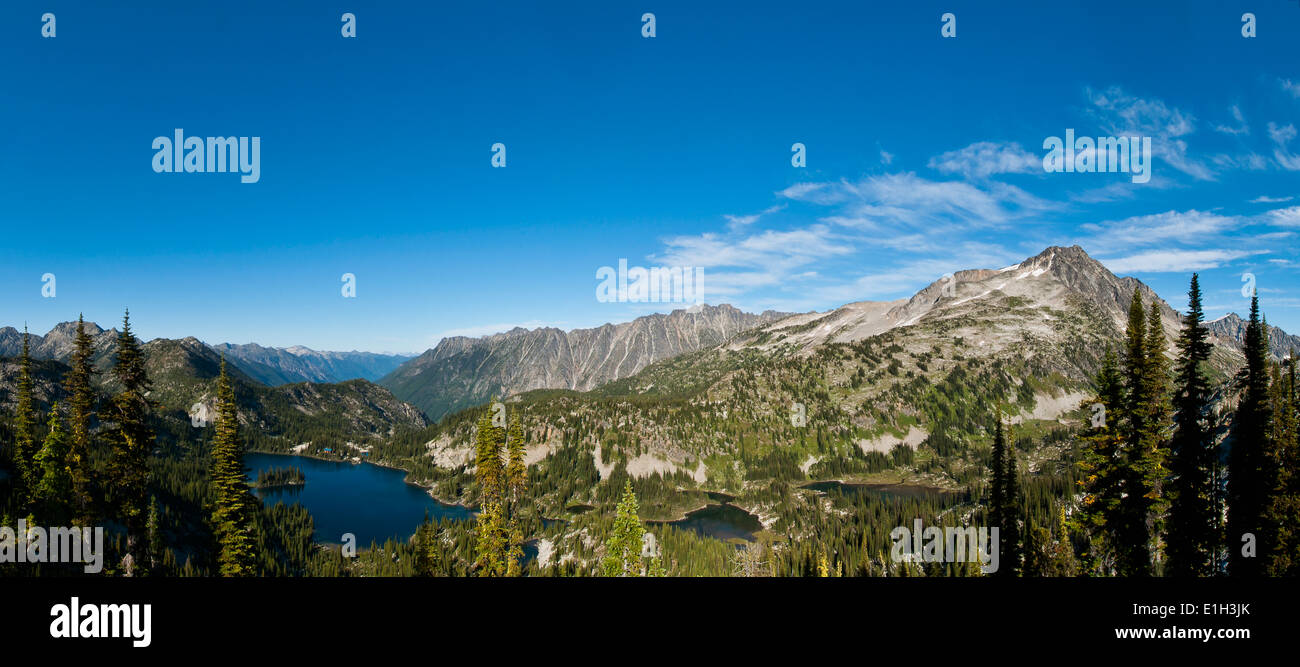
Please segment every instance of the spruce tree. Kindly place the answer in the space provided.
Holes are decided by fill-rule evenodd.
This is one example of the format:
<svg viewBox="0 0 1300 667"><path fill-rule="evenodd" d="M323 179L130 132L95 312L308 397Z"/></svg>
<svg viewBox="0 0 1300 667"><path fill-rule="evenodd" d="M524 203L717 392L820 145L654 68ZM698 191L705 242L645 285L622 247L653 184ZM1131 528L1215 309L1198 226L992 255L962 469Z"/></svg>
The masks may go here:
<svg viewBox="0 0 1300 667"><path fill-rule="evenodd" d="M502 428L494 426L489 411L484 413L478 422L476 436L476 478L480 492L481 506L480 512L475 521L475 571L479 576L492 577L506 576L509 572L511 528L507 517L505 479L502 458Z"/></svg>
<svg viewBox="0 0 1300 667"><path fill-rule="evenodd" d="M238 408L223 356L218 380L215 431L212 445L210 479L214 501L211 521L218 548L218 566L220 574L227 577L250 576L256 574L253 529L255 502L249 491L246 471L243 462L243 446L238 434Z"/></svg>
<svg viewBox="0 0 1300 667"><path fill-rule="evenodd" d="M1161 482L1165 473L1165 434L1169 417L1167 364L1164 355L1166 345L1158 305L1153 301L1148 314L1142 306L1140 288L1135 288L1126 329L1124 362L1125 400L1120 422L1123 445L1122 487L1124 496L1117 513L1118 525L1115 544L1116 566L1122 576L1147 576L1151 574L1152 552L1158 527L1157 522L1162 509Z"/></svg>
<svg viewBox="0 0 1300 667"><path fill-rule="evenodd" d="M527 471L525 461L525 452L522 429L518 415L512 419L508 435L508 461L505 472L508 486L512 502L519 502L527 488Z"/></svg>
<svg viewBox="0 0 1300 667"><path fill-rule="evenodd" d="M1154 299L1148 312L1145 342L1145 360L1142 390L1143 431L1135 435L1132 479L1136 481L1132 498L1135 525L1138 529L1137 534L1145 537L1146 553L1140 574L1150 574L1153 554L1157 554L1158 538L1163 532L1162 518L1168 505L1163 492L1164 481L1167 476L1167 440L1171 417L1169 364L1165 355L1167 347L1160 310Z"/></svg>
<svg viewBox="0 0 1300 667"><path fill-rule="evenodd" d="M149 506L149 512L146 527L148 538L148 551L149 573L153 576L159 576L163 574L160 569L160 563L164 562L165 547L163 539L158 503L156 496L151 496Z"/></svg>
<svg viewBox="0 0 1300 667"><path fill-rule="evenodd" d="M29 334L24 327L13 429L14 433L13 462L16 475L15 486L20 507L28 507L38 478L33 459L36 438L34 396L29 341Z"/></svg>
<svg viewBox="0 0 1300 667"><path fill-rule="evenodd" d="M1257 294L1252 299L1243 352L1246 358L1243 396L1236 412L1229 451L1227 544L1229 555L1229 573L1234 576L1252 577L1261 575L1265 570L1262 556L1273 542L1272 537L1267 534L1265 516L1269 494L1274 488L1272 469L1267 460L1272 413L1269 391L1267 331L1261 322Z"/></svg>
<svg viewBox="0 0 1300 667"><path fill-rule="evenodd" d="M52 406L49 416L49 428L41 449L35 456L33 468L38 479L33 494L33 505L38 511L37 518L50 525L63 525L68 517L68 507L67 502L71 485L65 461L69 445L68 435L64 429L57 402Z"/></svg>
<svg viewBox="0 0 1300 667"><path fill-rule="evenodd" d="M504 482L502 454L502 429L492 424L490 412L485 412L478 422L476 450L476 480L484 503L499 501L504 494Z"/></svg>
<svg viewBox="0 0 1300 667"><path fill-rule="evenodd" d="M606 545L606 554L602 562L602 569L605 576L639 576L643 575L641 553L645 530L638 516L639 506L629 478L625 483L623 494L617 506L613 531Z"/></svg>
<svg viewBox="0 0 1300 667"><path fill-rule="evenodd" d="M1270 395L1274 419L1271 439L1270 464L1276 475L1275 488L1269 501L1267 522L1274 537L1273 543L1264 555L1266 573L1271 576L1300 576L1300 499L1300 434L1298 430L1300 419L1296 408L1295 359L1291 356L1281 364L1274 364Z"/></svg>
<svg viewBox="0 0 1300 667"><path fill-rule="evenodd" d="M424 577L432 577L437 575L441 562L438 546L438 532L437 525L430 521L427 511L424 520L417 529L414 539L415 557L415 576Z"/></svg>
<svg viewBox="0 0 1300 667"><path fill-rule="evenodd" d="M514 415L507 436L507 461L504 473L508 496L506 529L509 545L507 555L507 576L517 576L522 573L524 537L520 520L523 499L527 489L527 470L525 462L525 451L522 427L518 415Z"/></svg>
<svg viewBox="0 0 1300 667"><path fill-rule="evenodd" d="M484 501L475 522L475 574L482 577L503 577L509 574L508 552L509 548L509 535L502 502L498 498Z"/></svg>
<svg viewBox="0 0 1300 667"><path fill-rule="evenodd" d="M997 575L1010 577L1020 574L1023 551L1020 526L1021 504L1018 467L1013 446L1008 443L1004 433L1002 419L999 413L996 424L992 455L992 479L989 515L992 523L999 529L999 547L1001 552Z"/></svg>
<svg viewBox="0 0 1300 667"><path fill-rule="evenodd" d="M1165 571L1168 576L1207 576L1213 573L1213 555L1217 549L1218 517L1215 513L1213 480L1214 460L1217 455L1205 418L1209 407L1210 385L1203 371L1212 351L1208 330L1202 325L1204 318L1198 276L1193 274L1188 294L1189 304L1178 343L1177 380L1174 397L1175 413L1175 429L1171 444L1170 470L1172 474L1167 537L1167 563Z"/></svg>
<svg viewBox="0 0 1300 667"><path fill-rule="evenodd" d="M121 390L110 401L107 419L113 424L105 436L113 450L109 465L112 501L117 513L116 518L124 524L127 534L123 563L124 575L133 576L137 569L145 567L148 467L148 458L155 445L155 437L151 423L153 403L148 397L151 388L140 343L130 330L129 311L123 317L123 330L119 333L113 375Z"/></svg>
<svg viewBox="0 0 1300 667"><path fill-rule="evenodd" d="M95 372L93 365L93 341L85 329L83 316L79 316L70 372L66 375L65 384L69 396L71 436L67 462L71 485L70 501L74 514L74 521L77 525L90 526L94 521L92 478L90 453L92 449L91 427L95 412L92 378Z"/></svg>
<svg viewBox="0 0 1300 667"><path fill-rule="evenodd" d="M1083 477L1079 482L1084 492L1077 521L1086 536L1091 537L1091 551L1084 566L1087 570L1109 573L1114 569L1122 547L1123 521L1121 507L1124 491L1124 469L1123 460L1124 444L1122 419L1127 398L1116 355L1108 347L1096 379L1097 395L1087 406L1087 435L1083 438L1089 445L1078 464Z"/></svg>
<svg viewBox="0 0 1300 667"><path fill-rule="evenodd" d="M1145 522L1145 502L1139 499L1146 492L1143 488L1144 475L1140 471L1142 455L1139 442L1145 430L1144 383L1147 377L1146 364L1146 320L1140 291L1135 288L1129 311L1129 316L1125 334L1126 341L1123 361L1126 402L1122 411L1123 463L1122 479L1124 499L1118 510L1119 527L1116 546L1116 567L1121 575L1130 576L1148 573L1149 565L1149 536Z"/></svg>

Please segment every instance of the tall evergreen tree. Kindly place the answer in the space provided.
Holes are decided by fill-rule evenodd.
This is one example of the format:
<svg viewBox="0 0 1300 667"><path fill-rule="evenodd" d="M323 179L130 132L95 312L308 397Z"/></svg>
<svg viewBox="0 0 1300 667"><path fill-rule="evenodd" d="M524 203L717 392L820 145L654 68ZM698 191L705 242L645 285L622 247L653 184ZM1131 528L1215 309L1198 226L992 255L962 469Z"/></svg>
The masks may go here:
<svg viewBox="0 0 1300 667"><path fill-rule="evenodd" d="M992 455L992 479L989 518L999 530L999 547L1001 551L997 576L1015 576L1021 573L1023 553L1020 525L1021 511L1021 498L1018 467L1013 445L1007 442L1004 432L1002 420L999 413L996 424Z"/></svg>
<svg viewBox="0 0 1300 667"><path fill-rule="evenodd" d="M523 433L519 417L514 415L507 436L507 454L508 458L505 470L505 478L508 496L508 516L506 526L509 544L507 555L507 576L518 576L522 571L524 538L520 523L521 502L527 489L527 474Z"/></svg>
<svg viewBox="0 0 1300 667"><path fill-rule="evenodd" d="M1115 550L1117 571L1124 576L1147 576L1151 574L1153 548L1158 528L1156 524L1162 509L1161 482L1165 474L1165 433L1169 419L1167 363L1164 356L1166 344L1158 305L1153 301L1148 314L1142 306L1140 289L1135 287L1126 329L1124 362L1125 400L1119 420L1123 443L1122 502L1118 505Z"/></svg>
<svg viewBox="0 0 1300 667"><path fill-rule="evenodd" d="M223 356L218 381L216 415L211 455L210 483L212 488L213 508L211 521L218 548L218 565L220 574L227 577L250 576L256 574L253 530L255 503L249 491L246 471L243 462L243 445L238 433L238 410L233 389L226 371L226 364Z"/></svg>
<svg viewBox="0 0 1300 667"><path fill-rule="evenodd" d="M660 557L656 555L649 556L647 561L643 561L642 551L645 528L638 516L639 505L630 480L625 482L623 494L617 506L613 531L606 544L606 554L602 562L602 571L605 576L665 576Z"/></svg>
<svg viewBox="0 0 1300 667"><path fill-rule="evenodd" d="M24 326L13 430L14 434L13 460L16 476L16 489L20 507L26 507L30 504L32 493L39 478L33 459L36 446L34 394L29 341L29 334Z"/></svg>
<svg viewBox="0 0 1300 667"><path fill-rule="evenodd" d="M1087 570L1109 573L1114 570L1122 544L1123 531L1121 505L1124 495L1124 444L1122 419L1127 398L1118 360L1113 350L1107 348L1096 380L1097 396L1089 405L1086 440L1090 445L1078 464L1084 478L1079 482L1084 492L1077 521L1084 534L1091 537L1090 545L1091 551L1082 565Z"/></svg>
<svg viewBox="0 0 1300 667"><path fill-rule="evenodd" d="M1213 555L1218 548L1219 518L1215 513L1213 480L1214 460L1217 456L1205 418L1209 405L1210 387L1204 371L1212 350L1204 320L1198 276L1193 274L1188 294L1189 304L1178 343L1177 380L1174 397L1176 426L1171 443L1171 470L1170 508L1168 521L1166 574L1170 576L1207 576L1213 573Z"/></svg>
<svg viewBox="0 0 1300 667"><path fill-rule="evenodd" d="M1234 576L1259 577L1264 571L1263 560L1260 556L1272 542L1272 536L1267 534L1265 517L1268 495L1274 488L1272 469L1267 460L1272 413L1269 392L1267 331L1261 322L1257 294L1252 298L1243 351L1246 359L1243 396L1236 412L1229 453L1227 546L1229 553L1229 573Z"/></svg>
<svg viewBox="0 0 1300 667"><path fill-rule="evenodd" d="M1146 429L1143 386L1147 378L1146 359L1146 319L1139 289L1135 288L1129 311L1125 335L1126 342L1123 363L1126 402L1122 412L1123 463L1122 480L1124 499L1118 510L1118 531L1116 547L1116 566L1120 575L1131 576L1149 573L1149 532L1147 532L1143 482L1145 476L1140 472L1142 451L1138 443Z"/></svg>
<svg viewBox="0 0 1300 667"><path fill-rule="evenodd" d="M523 433L519 418L517 414L511 421L507 439L508 461L505 472L508 487L512 502L516 502L521 499L527 488L527 470L525 462L525 453Z"/></svg>
<svg viewBox="0 0 1300 667"><path fill-rule="evenodd" d="M1272 576L1300 576L1300 477L1300 416L1297 412L1297 401L1295 381L1295 360L1293 355L1282 363L1273 365L1273 377L1270 391L1274 418L1271 439L1270 464L1276 473L1275 487L1267 511L1267 521L1274 539L1264 556L1266 573Z"/></svg>
<svg viewBox="0 0 1300 667"><path fill-rule="evenodd" d="M125 525L127 534L123 564L124 573L128 576L136 575L136 570L145 566L148 468L148 458L155 445L155 437L151 422L153 403L148 397L151 388L140 343L130 330L129 311L123 317L123 330L119 333L113 375L121 390L111 400L107 417L113 425L105 435L113 450L109 466L112 500L118 519Z"/></svg>
<svg viewBox="0 0 1300 667"><path fill-rule="evenodd" d="M484 413L477 424L476 439L476 476L481 498L481 510L475 521L475 572L480 576L492 577L505 576L512 573L509 569L511 532L507 515L504 465L502 459L502 428L494 426L489 411Z"/></svg>
<svg viewBox="0 0 1300 667"><path fill-rule="evenodd" d="M38 480L33 490L33 505L38 511L37 518L50 525L63 525L68 517L68 498L71 484L65 460L69 444L68 437L59 414L57 401L52 407L49 416L49 428L42 447L35 456L33 468L36 472Z"/></svg>
<svg viewBox="0 0 1300 667"><path fill-rule="evenodd" d="M74 349L71 360L71 369L65 380L66 389L69 395L71 438L67 458L67 465L71 482L70 501L74 514L74 522L83 526L90 526L94 521L92 475L90 453L92 449L91 428L95 412L95 396L91 381L95 372L93 365L93 341L85 329L83 316L79 316Z"/></svg>
<svg viewBox="0 0 1300 667"><path fill-rule="evenodd" d="M503 496L505 479L503 470L502 451L503 446L501 428L493 425L489 411L479 419L477 431L476 456L476 480L479 486L479 491L485 502L500 500Z"/></svg>
<svg viewBox="0 0 1300 667"><path fill-rule="evenodd" d="M149 506L149 512L146 527L148 538L148 553L149 573L154 576L161 576L160 565L164 559L165 550L158 504L156 496L151 496Z"/></svg>
<svg viewBox="0 0 1300 667"><path fill-rule="evenodd" d="M438 529L436 524L430 521L427 511L424 520L417 529L414 539L415 557L415 576L430 577L436 576L441 565L441 551L439 547Z"/></svg>

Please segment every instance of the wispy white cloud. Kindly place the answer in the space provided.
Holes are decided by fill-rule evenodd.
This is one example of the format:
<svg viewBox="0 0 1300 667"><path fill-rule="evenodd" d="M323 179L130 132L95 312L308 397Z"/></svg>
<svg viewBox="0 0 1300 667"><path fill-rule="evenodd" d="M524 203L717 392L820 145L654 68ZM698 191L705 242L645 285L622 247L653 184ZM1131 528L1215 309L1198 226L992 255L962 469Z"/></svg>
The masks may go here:
<svg viewBox="0 0 1300 667"><path fill-rule="evenodd" d="M1230 106L1230 112L1237 124L1236 126L1229 126L1221 124L1216 126L1215 130L1221 133L1232 135L1250 135L1250 129L1240 109L1237 105Z"/></svg>
<svg viewBox="0 0 1300 667"><path fill-rule="evenodd" d="M1135 216L1119 220L1099 223L1085 223L1081 228L1094 234L1088 246L1097 252L1104 253L1120 249L1154 245L1166 245L1170 243L1193 244L1213 241L1224 231L1242 223L1236 218L1199 210L1177 211L1172 210L1163 213Z"/></svg>
<svg viewBox="0 0 1300 667"><path fill-rule="evenodd" d="M1270 121L1267 126L1269 136L1274 144L1274 157L1281 168L1291 171L1300 170L1300 157L1291 153L1289 149L1289 143L1296 137L1297 133L1295 126L1291 124L1280 126Z"/></svg>
<svg viewBox="0 0 1300 667"><path fill-rule="evenodd" d="M816 184L798 184L780 193L791 200L838 208L835 213L826 217L822 221L857 229L898 232L902 230L923 230L931 234L957 224L967 229L1000 225L1021 217L1055 208L1055 204L1034 196L1017 187L1001 183L973 184L963 181L931 181L909 172L868 177L855 182L844 181Z"/></svg>
<svg viewBox="0 0 1300 667"><path fill-rule="evenodd" d="M1159 99L1145 99L1127 93L1119 87L1111 87L1103 91L1085 89L1093 112L1103 130L1114 136L1151 136L1153 153L1169 166L1198 180L1214 180L1215 176L1212 170L1201 161L1190 156L1185 137L1195 132L1195 119L1191 114L1169 106Z"/></svg>
<svg viewBox="0 0 1300 667"><path fill-rule="evenodd" d="M1153 250L1126 256L1100 260L1108 269L1117 274L1136 273L1186 272L1218 268L1229 262L1253 254L1243 250Z"/></svg>
<svg viewBox="0 0 1300 667"><path fill-rule="evenodd" d="M1294 196L1278 197L1273 197L1262 195L1253 199L1249 200L1249 203L1281 203L1290 201L1294 199Z"/></svg>
<svg viewBox="0 0 1300 667"><path fill-rule="evenodd" d="M1289 79L1279 79L1280 86L1285 93L1290 94L1293 98L1300 99L1300 82L1294 82Z"/></svg>
<svg viewBox="0 0 1300 667"><path fill-rule="evenodd" d="M1002 143L983 141L971 144L959 150L949 151L932 158L927 165L932 169L949 174L959 174L968 179L984 179L992 175L1015 173L1043 173L1042 158L1024 150L1018 143Z"/></svg>
<svg viewBox="0 0 1300 667"><path fill-rule="evenodd" d="M723 216L729 223L729 228L736 229L751 225L756 222L762 217L781 210L785 206L779 205L775 205L763 210L758 213L746 215L732 215L728 214Z"/></svg>
<svg viewBox="0 0 1300 667"><path fill-rule="evenodd" d="M669 266L702 267L706 270L705 282L709 295L732 295L759 288L778 286L797 279L799 272L807 273L807 267L817 261L849 254L855 249L846 239L834 233L827 225L817 224L806 228L781 231L765 230L749 233L683 235L666 239L664 252L650 256L653 261Z"/></svg>
<svg viewBox="0 0 1300 667"><path fill-rule="evenodd" d="M1261 217L1263 221L1274 226L1290 228L1300 228L1300 206L1291 206L1285 208L1275 209L1264 213Z"/></svg>

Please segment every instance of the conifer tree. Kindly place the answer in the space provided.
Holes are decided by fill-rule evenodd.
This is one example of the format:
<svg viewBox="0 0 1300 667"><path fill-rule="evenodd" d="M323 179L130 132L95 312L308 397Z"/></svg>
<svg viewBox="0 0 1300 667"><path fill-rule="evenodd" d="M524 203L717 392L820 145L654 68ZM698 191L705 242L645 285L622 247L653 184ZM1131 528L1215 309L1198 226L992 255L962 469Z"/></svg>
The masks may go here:
<svg viewBox="0 0 1300 667"><path fill-rule="evenodd" d="M1001 576L1017 576L1021 571L1021 562L1024 554L1020 531L1021 503L1018 467L1013 446L1007 442L1000 413L996 424L992 455L993 462L990 508L989 514L992 522L999 530L999 547L1001 552L997 574Z"/></svg>
<svg viewBox="0 0 1300 667"><path fill-rule="evenodd" d="M94 417L94 392L91 382L95 371L93 365L93 341L85 329L83 316L79 316L74 349L71 360L71 370L64 381L69 395L71 437L67 460L71 486L70 504L74 513L74 523L87 527L94 522L94 515L90 452L92 448L91 437L91 424Z"/></svg>
<svg viewBox="0 0 1300 667"><path fill-rule="evenodd" d="M431 522L426 511L425 519L417 529L414 541L415 551L415 575L422 577L435 577L441 564L438 542L437 525Z"/></svg>
<svg viewBox="0 0 1300 667"><path fill-rule="evenodd" d="M1165 474L1165 434L1169 417L1167 364L1164 357L1165 341L1158 305L1152 301L1149 317L1142 307L1140 288L1135 288L1125 335L1126 340L1124 361L1125 401L1120 421L1123 444L1123 470L1121 474L1124 499L1118 506L1115 550L1117 571L1124 576L1147 576L1151 574L1153 544L1158 530L1157 522L1162 509L1161 482Z"/></svg>
<svg viewBox="0 0 1300 667"><path fill-rule="evenodd" d="M49 416L49 428L42 447L35 457L33 468L36 472L38 480L33 493L33 504L39 511L38 518L51 525L62 525L67 517L67 500L71 485L65 460L69 444L68 437L59 414L57 401L52 407Z"/></svg>
<svg viewBox="0 0 1300 667"><path fill-rule="evenodd" d="M1135 535L1143 537L1145 549L1135 549L1134 555L1141 554L1143 561L1134 561L1135 569L1132 574L1151 574L1152 554L1157 553L1157 540L1162 531L1161 519L1164 515L1167 504L1163 492L1163 484L1167 474L1167 436L1171 417L1169 367L1165 354L1167 345L1158 304L1153 300L1148 314L1141 393L1141 402L1134 408L1143 411L1142 431L1134 434L1131 464L1134 485L1130 487Z"/></svg>
<svg viewBox="0 0 1300 667"><path fill-rule="evenodd" d="M1065 507L1063 503L1058 509L1054 536L1055 542L1050 556L1051 568L1050 576L1067 577L1075 576L1077 565Z"/></svg>
<svg viewBox="0 0 1300 667"><path fill-rule="evenodd" d="M501 429L493 424L489 413L485 412L478 422L476 450L476 478L484 503L498 501L502 498L504 489Z"/></svg>
<svg viewBox="0 0 1300 667"><path fill-rule="evenodd" d="M494 577L506 576L512 573L508 565L512 560L510 551L511 529L507 515L504 465L502 459L502 429L492 423L490 412L485 412L478 421L476 437L476 475L481 499L481 510L475 521L475 571L479 576Z"/></svg>
<svg viewBox="0 0 1300 667"><path fill-rule="evenodd" d="M502 577L510 575L508 558L510 537L504 514L503 504L499 499L484 501L475 524L475 550L476 554L475 569L477 575L483 577Z"/></svg>
<svg viewBox="0 0 1300 667"><path fill-rule="evenodd" d="M508 460L506 471L507 482L512 502L519 502L527 488L527 473L522 429L518 415L512 419L508 435Z"/></svg>
<svg viewBox="0 0 1300 667"><path fill-rule="evenodd" d="M148 538L149 573L154 576L158 576L162 574L159 563L164 560L165 548L162 533L158 504L156 496L151 496L149 506L149 512L146 527Z"/></svg>
<svg viewBox="0 0 1300 667"><path fill-rule="evenodd" d="M1108 573L1114 568L1121 547L1122 527L1121 505L1124 489L1123 482L1124 472L1123 459L1124 443L1121 419L1127 399L1116 355L1108 347L1096 380L1097 396L1088 406L1088 433L1084 438L1090 445L1079 463L1084 478L1079 482L1084 492L1077 521L1086 534L1091 536L1091 563L1085 564L1087 569Z"/></svg>
<svg viewBox="0 0 1300 667"><path fill-rule="evenodd" d="M137 568L144 567L147 509L148 457L155 446L155 436L150 422L153 404L148 396L152 386L146 373L144 356L138 340L131 331L128 310L123 319L123 330L119 333L113 376L122 390L112 398L107 417L113 425L106 434L113 451L109 465L112 498L118 519L125 525L127 534L123 564L125 575L132 576Z"/></svg>
<svg viewBox="0 0 1300 667"><path fill-rule="evenodd" d="M1252 577L1261 575L1265 570L1261 556L1274 541L1267 533L1265 517L1268 495L1276 486L1268 458L1272 413L1269 391L1267 331L1261 322L1257 294L1252 298L1243 351L1247 360L1243 378L1244 394L1236 412L1229 453L1227 548L1229 553L1229 573L1234 576Z"/></svg>
<svg viewBox="0 0 1300 667"><path fill-rule="evenodd" d="M641 553L645 531L638 515L639 509L638 502L629 478L625 483L623 494L617 506L613 531L606 545L606 554L602 562L602 569L605 576L643 576L643 567Z"/></svg>
<svg viewBox="0 0 1300 667"><path fill-rule="evenodd" d="M1273 418L1271 459L1270 463L1276 474L1276 486L1269 502L1267 521L1274 536L1273 543L1265 555L1266 573L1271 576L1300 576L1300 510L1300 439L1295 380L1295 359L1292 355L1281 364L1274 364L1271 391Z"/></svg>
<svg viewBox="0 0 1300 667"><path fill-rule="evenodd" d="M15 485L20 507L27 507L38 479L38 474L32 459L35 452L35 414L28 329L24 328L15 411L13 423L14 435L13 460L16 476Z"/></svg>
<svg viewBox="0 0 1300 667"><path fill-rule="evenodd" d="M243 446L238 434L238 411L233 389L226 371L226 365L223 357L217 388L217 400L214 438L212 443L210 479L214 501L211 521L218 548L218 564L220 575L228 577L249 576L256 575L253 530L254 514L254 500L249 492L247 477L243 462Z"/></svg>
<svg viewBox="0 0 1300 667"><path fill-rule="evenodd" d="M1203 325L1203 312L1198 276L1193 274L1188 294L1189 304L1178 343L1177 380L1174 397L1176 426L1171 444L1171 470L1170 508L1168 521L1166 574L1170 576L1207 576L1212 574L1213 555L1216 550L1219 518L1215 513L1213 479L1215 452L1209 430L1204 420L1208 408L1210 387L1203 369L1210 357L1212 346L1208 340L1208 331Z"/></svg>

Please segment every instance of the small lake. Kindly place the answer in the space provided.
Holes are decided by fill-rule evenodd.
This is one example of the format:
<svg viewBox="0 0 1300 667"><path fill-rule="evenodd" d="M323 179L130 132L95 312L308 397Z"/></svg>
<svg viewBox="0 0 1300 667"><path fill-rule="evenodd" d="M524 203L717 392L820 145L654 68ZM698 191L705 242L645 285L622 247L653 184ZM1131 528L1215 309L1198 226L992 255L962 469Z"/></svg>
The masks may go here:
<svg viewBox="0 0 1300 667"><path fill-rule="evenodd" d="M252 483L260 471L291 466L300 469L306 476L306 485L253 490L255 494L269 505L278 502L302 504L313 516L316 542L338 544L344 533L354 533L358 549L368 549L372 541L380 544L387 539L407 540L411 537L427 512L430 518L469 519L475 513L461 506L443 504L431 497L425 489L405 482L406 472L366 463L354 464L287 455L250 453L243 458Z"/></svg>
<svg viewBox="0 0 1300 667"><path fill-rule="evenodd" d="M681 520L647 522L661 525L666 524L682 530L690 530L703 537L708 537L724 541L731 539L740 539L751 542L755 540L755 533L762 530L763 526L757 517L733 505L721 504L711 504L705 507L689 513Z"/></svg>

